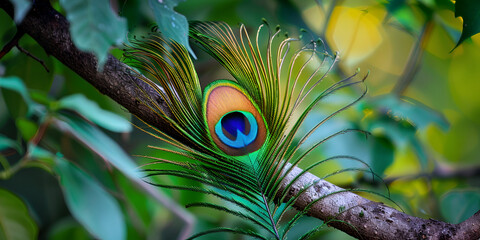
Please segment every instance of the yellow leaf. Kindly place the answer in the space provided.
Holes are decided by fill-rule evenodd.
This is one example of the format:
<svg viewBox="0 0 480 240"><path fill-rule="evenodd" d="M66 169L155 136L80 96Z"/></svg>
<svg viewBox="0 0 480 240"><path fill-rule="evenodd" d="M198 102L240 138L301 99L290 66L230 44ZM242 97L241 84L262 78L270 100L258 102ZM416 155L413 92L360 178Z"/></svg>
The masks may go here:
<svg viewBox="0 0 480 240"><path fill-rule="evenodd" d="M478 50L479 46L474 42L465 42L454 51L452 61L449 68L448 78L449 88L451 92L451 95L455 103L462 112L471 120L480 125L480 100L478 92L480 88L480 69L478 66L478 62L480 58L480 53Z"/></svg>
<svg viewBox="0 0 480 240"><path fill-rule="evenodd" d="M325 24L325 14L324 10L317 5L312 5L307 8L303 9L301 13L302 17L307 25L315 32L318 33L322 32L323 29Z"/></svg>
<svg viewBox="0 0 480 240"><path fill-rule="evenodd" d="M405 148L400 151L396 151L394 161L392 165L385 170L385 175L389 177L395 177L408 175L418 173L420 170L420 165L418 159L413 150L409 147L410 148Z"/></svg>
<svg viewBox="0 0 480 240"><path fill-rule="evenodd" d="M370 55L379 47L383 40L380 27L380 21L375 17L367 12L355 8L351 8L342 6L338 6L333 11L326 33L328 42L331 44L333 49L340 52L340 56L344 61L344 63L351 66L356 64Z"/></svg>

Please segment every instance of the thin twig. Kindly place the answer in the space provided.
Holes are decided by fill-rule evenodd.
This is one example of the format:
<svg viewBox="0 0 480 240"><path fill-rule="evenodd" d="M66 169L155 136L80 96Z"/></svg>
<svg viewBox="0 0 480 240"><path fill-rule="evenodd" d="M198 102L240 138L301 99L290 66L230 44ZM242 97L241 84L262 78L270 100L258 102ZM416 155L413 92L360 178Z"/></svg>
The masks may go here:
<svg viewBox="0 0 480 240"><path fill-rule="evenodd" d="M433 23L434 23L432 19L429 19L424 25L420 34L419 38L416 43L411 53L403 73L401 77L397 82L392 91L395 94L399 96L403 95L408 86L412 83L414 77L418 71L422 58L425 46L429 39L433 28Z"/></svg>
<svg viewBox="0 0 480 240"><path fill-rule="evenodd" d="M38 58L23 48L19 46L19 41L23 36L25 33L22 29L18 29L16 33L12 39L4 46L0 52L0 59L4 57L6 54L10 52L13 47L17 47L18 50L23 53L37 61L42 65L47 72L50 72L44 61Z"/></svg>
<svg viewBox="0 0 480 240"><path fill-rule="evenodd" d="M38 58L26 50L21 47L17 44L16 46L18 50L19 50L23 53L37 61L42 65L47 72L50 72L44 61Z"/></svg>
<svg viewBox="0 0 480 240"><path fill-rule="evenodd" d="M386 178L385 177L384 182L388 185L398 180L406 181L413 180L421 178L438 179L448 179L457 178L468 179L474 177L480 177L480 165L475 167L471 167L458 169L444 168L436 168L431 172L422 172L415 174L406 175L394 177Z"/></svg>
<svg viewBox="0 0 480 240"><path fill-rule="evenodd" d="M0 59L4 56L9 52L10 52L13 47L18 45L18 42L25 33L25 32L19 29L18 29L16 33L12 39L4 46L0 52Z"/></svg>

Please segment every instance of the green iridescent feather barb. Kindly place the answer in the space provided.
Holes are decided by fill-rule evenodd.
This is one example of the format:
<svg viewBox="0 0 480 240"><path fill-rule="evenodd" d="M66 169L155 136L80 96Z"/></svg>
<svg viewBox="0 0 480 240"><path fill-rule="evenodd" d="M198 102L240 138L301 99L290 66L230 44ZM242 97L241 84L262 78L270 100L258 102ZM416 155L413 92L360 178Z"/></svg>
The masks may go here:
<svg viewBox="0 0 480 240"><path fill-rule="evenodd" d="M161 96L170 111L169 115L163 111L163 106L153 99L144 103L167 122L177 135L168 135L157 129L149 133L169 144L174 148L152 147L187 160L179 160L174 157L154 158L155 162L177 167L146 169L147 177L165 175L180 177L203 183L205 187L177 186L154 183L161 187L195 191L215 196L228 202L236 208L206 202L192 203L188 207L200 206L228 212L249 221L262 230L258 232L234 228L217 228L195 234L192 238L216 232L232 232L262 239L283 239L306 210L300 212L284 224L279 224L300 193L286 200L288 189L280 191L280 186L286 175L308 157L311 152L323 142L336 135L351 131L362 131L353 129L345 129L313 144L307 141L326 121L359 101L366 93L364 78L355 81L357 73L343 80L335 82L326 78L337 60L337 56L332 57L323 50L321 41L305 41L285 36L279 27L275 32L265 23L260 26L254 38L250 38L243 24L236 35L227 24L218 22L191 22L190 27L190 36L196 44L219 62L235 78L230 80L215 80L202 91L193 63L186 49L178 43L162 38L160 34L153 33L144 38L132 39L125 51L125 56L131 66L142 71L138 76ZM318 122L315 126L307 131L301 131L301 127L310 112L327 97L341 89L356 85L360 90L358 97ZM361 161L349 156L336 156L317 161L303 172L331 159L348 158ZM187 139L187 144L176 139ZM303 236L310 236L311 231Z"/></svg>

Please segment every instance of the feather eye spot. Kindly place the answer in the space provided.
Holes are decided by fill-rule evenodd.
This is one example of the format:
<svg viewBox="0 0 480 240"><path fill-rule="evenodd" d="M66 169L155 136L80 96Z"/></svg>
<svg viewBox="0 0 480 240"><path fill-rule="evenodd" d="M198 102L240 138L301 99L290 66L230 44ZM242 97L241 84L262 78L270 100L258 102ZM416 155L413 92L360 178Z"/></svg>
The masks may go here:
<svg viewBox="0 0 480 240"><path fill-rule="evenodd" d="M225 80L218 80L211 84L205 89L204 100L204 118L208 132L208 135L215 145L225 153L232 156L242 156L259 150L265 142L267 135L267 129L265 121L262 114L253 100L240 86L233 82Z"/></svg>
<svg viewBox="0 0 480 240"><path fill-rule="evenodd" d="M221 124L222 129L226 131L231 135L236 138L237 136L237 132L244 133L245 133L245 129L250 125L248 124L247 124L245 115L241 112L239 111L236 111L225 114L222 118L221 121L216 124Z"/></svg>
<svg viewBox="0 0 480 240"><path fill-rule="evenodd" d="M216 124L215 129L215 133L222 142L230 147L235 148L243 148L254 142L258 134L258 125L255 118L251 113L243 111L234 111L226 114L222 117L220 121Z"/></svg>

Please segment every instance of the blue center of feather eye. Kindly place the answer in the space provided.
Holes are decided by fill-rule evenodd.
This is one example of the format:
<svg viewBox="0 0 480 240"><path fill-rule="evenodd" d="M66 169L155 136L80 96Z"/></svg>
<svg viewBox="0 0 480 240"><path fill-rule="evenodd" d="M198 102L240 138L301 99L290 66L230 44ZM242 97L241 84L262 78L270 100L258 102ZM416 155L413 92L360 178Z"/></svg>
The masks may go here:
<svg viewBox="0 0 480 240"><path fill-rule="evenodd" d="M258 125L255 118L251 113L243 111L233 111L225 114L215 126L215 132L219 139L225 144L230 147L235 148L241 148L245 147L251 143L255 141L258 133Z"/></svg>
<svg viewBox="0 0 480 240"><path fill-rule="evenodd" d="M223 129L236 138L237 136L237 132L245 133L246 123L247 120L244 114L240 112L237 111L229 113L222 117L221 121L221 125Z"/></svg>

